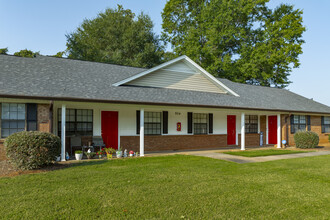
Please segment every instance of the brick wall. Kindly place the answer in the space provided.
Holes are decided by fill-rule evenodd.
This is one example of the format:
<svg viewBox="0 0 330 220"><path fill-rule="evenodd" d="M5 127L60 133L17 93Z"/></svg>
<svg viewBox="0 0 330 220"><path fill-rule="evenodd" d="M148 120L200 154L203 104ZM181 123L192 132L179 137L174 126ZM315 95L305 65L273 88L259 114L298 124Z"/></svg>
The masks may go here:
<svg viewBox="0 0 330 220"><path fill-rule="evenodd" d="M50 111L50 105L48 104L38 104L37 113L38 113L37 122L38 130L40 131L47 132L51 132L51 128Z"/></svg>
<svg viewBox="0 0 330 220"><path fill-rule="evenodd" d="M174 150L197 149L207 149L216 148L227 147L227 135L223 134L219 135L172 135L150 136L145 136L144 145L145 143L145 151L151 151ZM121 149L133 150L134 151L139 151L139 136L121 136L120 141ZM259 134L246 134L246 146L259 146Z"/></svg>
<svg viewBox="0 0 330 220"><path fill-rule="evenodd" d="M290 117L287 113L286 115L281 115L282 136L282 140L287 140L289 145L292 146L296 145L295 144L294 139L294 134L291 134L291 128ZM311 116L311 130L319 135L320 141L319 143L320 145L329 143L328 138L328 134L326 133L322 133L321 130L321 116Z"/></svg>
<svg viewBox="0 0 330 220"><path fill-rule="evenodd" d="M311 131L316 132L319 136L320 141L319 142L322 146L322 144L326 144L329 143L328 136L330 134L326 133L322 133L321 122L321 116L311 116Z"/></svg>
<svg viewBox="0 0 330 220"><path fill-rule="evenodd" d="M260 134L245 134L245 146L259 146L260 144ZM238 145L241 146L241 136L239 133L238 138ZM265 145L265 142L264 143Z"/></svg>
<svg viewBox="0 0 330 220"><path fill-rule="evenodd" d="M6 160L7 159L5 155L4 145L3 144L4 140L1 140L0 138L0 161Z"/></svg>

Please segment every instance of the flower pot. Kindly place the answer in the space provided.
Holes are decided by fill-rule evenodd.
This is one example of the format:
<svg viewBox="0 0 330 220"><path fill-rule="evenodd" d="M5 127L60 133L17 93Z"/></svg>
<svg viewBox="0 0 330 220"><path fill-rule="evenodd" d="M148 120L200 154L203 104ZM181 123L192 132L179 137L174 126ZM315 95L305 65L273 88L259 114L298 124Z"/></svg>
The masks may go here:
<svg viewBox="0 0 330 220"><path fill-rule="evenodd" d="M83 154L82 153L80 154L75 154L76 161L77 160L82 160Z"/></svg>
<svg viewBox="0 0 330 220"><path fill-rule="evenodd" d="M122 156L122 152L121 151L117 151L116 153L116 157L119 158L123 157Z"/></svg>
<svg viewBox="0 0 330 220"><path fill-rule="evenodd" d="M107 154L107 159L112 159L112 154Z"/></svg>
<svg viewBox="0 0 330 220"><path fill-rule="evenodd" d="M102 160L102 155L98 155L100 160L101 158Z"/></svg>

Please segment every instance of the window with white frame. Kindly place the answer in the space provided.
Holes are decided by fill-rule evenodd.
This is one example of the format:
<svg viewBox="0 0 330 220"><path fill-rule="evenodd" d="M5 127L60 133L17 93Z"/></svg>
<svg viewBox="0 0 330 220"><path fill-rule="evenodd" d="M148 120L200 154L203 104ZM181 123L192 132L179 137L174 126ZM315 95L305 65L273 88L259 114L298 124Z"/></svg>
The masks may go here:
<svg viewBox="0 0 330 220"><path fill-rule="evenodd" d="M294 115L292 120L291 121L291 133L295 133L300 130L304 130L305 132L306 128L306 116L304 115Z"/></svg>
<svg viewBox="0 0 330 220"><path fill-rule="evenodd" d="M258 115L246 115L245 118L245 132L248 133L258 133Z"/></svg>
<svg viewBox="0 0 330 220"><path fill-rule="evenodd" d="M9 103L2 103L1 112L1 137L4 138L16 132L24 131L25 129L26 109L25 104Z"/></svg>
<svg viewBox="0 0 330 220"><path fill-rule="evenodd" d="M330 117L328 116L324 116L322 122L322 133L330 133Z"/></svg>
<svg viewBox="0 0 330 220"><path fill-rule="evenodd" d="M145 135L160 135L161 133L161 112L145 112L144 115L144 131Z"/></svg>
<svg viewBox="0 0 330 220"><path fill-rule="evenodd" d="M194 113L193 116L193 126L194 134L206 134L208 133L207 128L207 122L208 120L207 115L209 114L201 113Z"/></svg>

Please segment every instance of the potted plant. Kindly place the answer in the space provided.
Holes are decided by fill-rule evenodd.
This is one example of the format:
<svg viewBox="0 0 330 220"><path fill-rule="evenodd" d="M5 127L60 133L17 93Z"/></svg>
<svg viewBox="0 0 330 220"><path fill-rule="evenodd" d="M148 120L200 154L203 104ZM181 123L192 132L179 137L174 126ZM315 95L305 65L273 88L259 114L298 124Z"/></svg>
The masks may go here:
<svg viewBox="0 0 330 220"><path fill-rule="evenodd" d="M121 158L122 156L122 151L118 150L117 152L116 150L116 156L117 158Z"/></svg>
<svg viewBox="0 0 330 220"><path fill-rule="evenodd" d="M101 150L96 153L96 156L97 154L100 160L103 156L104 155L106 154L105 150L103 147Z"/></svg>
<svg viewBox="0 0 330 220"><path fill-rule="evenodd" d="M76 150L78 151L75 151L75 156L76 160L82 160L83 154L84 153L80 150Z"/></svg>
<svg viewBox="0 0 330 220"><path fill-rule="evenodd" d="M85 156L86 155L88 159L93 159L93 157L94 157L96 153L94 152L85 152Z"/></svg>
<svg viewBox="0 0 330 220"><path fill-rule="evenodd" d="M129 156L132 157L134 156L134 151L130 150L132 151L129 151Z"/></svg>
<svg viewBox="0 0 330 220"><path fill-rule="evenodd" d="M107 156L107 158L110 159L112 158L112 154L116 152L117 151L113 148L107 148L105 149Z"/></svg>

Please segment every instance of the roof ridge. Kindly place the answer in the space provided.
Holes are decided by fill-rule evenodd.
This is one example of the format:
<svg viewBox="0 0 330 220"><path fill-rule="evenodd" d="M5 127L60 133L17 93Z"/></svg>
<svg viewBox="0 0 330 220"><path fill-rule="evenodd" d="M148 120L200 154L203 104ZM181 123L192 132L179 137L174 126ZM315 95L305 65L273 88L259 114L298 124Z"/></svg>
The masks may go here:
<svg viewBox="0 0 330 220"><path fill-rule="evenodd" d="M134 68L145 70L150 69L148 68L138 67L126 65L116 64L104 62L96 61L92 61L79 59L75 59L66 57L57 57L53 55L36 55L36 57L26 57L18 56L11 54L0 54L0 55L7 56L15 57L20 58L25 58L32 59L40 57L45 58L51 58L67 60L71 61L88 62L93 63L104 64L118 66Z"/></svg>

